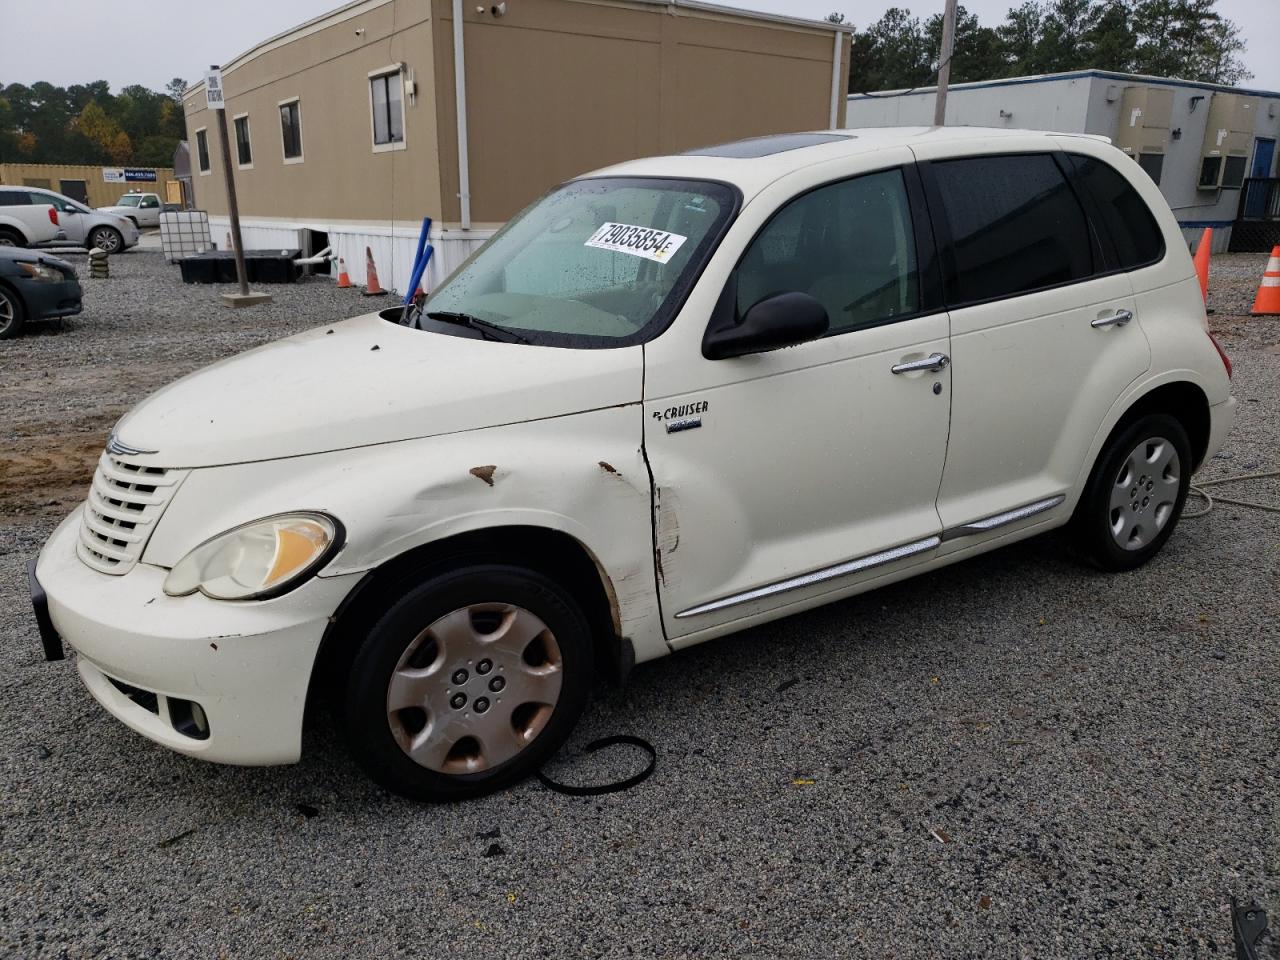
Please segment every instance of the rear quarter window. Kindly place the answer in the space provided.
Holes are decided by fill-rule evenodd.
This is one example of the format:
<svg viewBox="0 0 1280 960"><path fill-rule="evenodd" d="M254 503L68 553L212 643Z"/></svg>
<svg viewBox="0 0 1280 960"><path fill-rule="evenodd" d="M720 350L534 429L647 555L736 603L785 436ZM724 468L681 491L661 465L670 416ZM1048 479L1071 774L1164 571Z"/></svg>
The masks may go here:
<svg viewBox="0 0 1280 960"><path fill-rule="evenodd" d="M10 190L0 190L0 206L31 205L30 195L26 191Z"/></svg>
<svg viewBox="0 0 1280 960"><path fill-rule="evenodd" d="M1155 263L1163 257L1165 250L1163 235L1147 204L1124 176L1107 163L1096 158L1077 154L1068 154L1081 185L1089 194L1097 208L1100 230L1105 233L1104 244L1111 242L1119 269L1130 270Z"/></svg>

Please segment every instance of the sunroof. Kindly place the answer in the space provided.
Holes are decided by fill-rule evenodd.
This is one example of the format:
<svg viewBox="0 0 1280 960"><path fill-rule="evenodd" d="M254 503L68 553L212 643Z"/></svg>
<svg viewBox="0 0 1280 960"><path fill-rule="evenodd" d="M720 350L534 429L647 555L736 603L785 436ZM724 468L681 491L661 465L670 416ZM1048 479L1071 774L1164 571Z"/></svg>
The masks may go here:
<svg viewBox="0 0 1280 960"><path fill-rule="evenodd" d="M710 156L730 158L757 158L797 149L844 140L851 139L851 135L832 133L799 133L762 136L687 151L684 155L697 156Z"/></svg>

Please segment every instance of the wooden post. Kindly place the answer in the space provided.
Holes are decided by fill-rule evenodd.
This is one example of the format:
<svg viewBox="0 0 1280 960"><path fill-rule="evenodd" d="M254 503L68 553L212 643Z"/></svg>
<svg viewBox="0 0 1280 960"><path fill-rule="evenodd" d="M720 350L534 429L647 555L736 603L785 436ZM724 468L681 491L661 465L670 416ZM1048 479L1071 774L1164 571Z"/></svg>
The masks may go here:
<svg viewBox="0 0 1280 960"><path fill-rule="evenodd" d="M945 109L951 69L951 63L954 47L954 39L957 10L957 0L946 0L939 56L938 80L934 116L934 126L945 126Z"/></svg>

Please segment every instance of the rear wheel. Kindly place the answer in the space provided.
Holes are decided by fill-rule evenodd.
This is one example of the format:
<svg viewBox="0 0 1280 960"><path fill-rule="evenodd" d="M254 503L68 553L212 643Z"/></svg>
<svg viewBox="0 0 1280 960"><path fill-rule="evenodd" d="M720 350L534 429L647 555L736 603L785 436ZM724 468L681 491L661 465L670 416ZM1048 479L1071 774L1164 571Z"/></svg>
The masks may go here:
<svg viewBox="0 0 1280 960"><path fill-rule="evenodd" d="M4 286L0 286L0 340L8 339L17 335L22 328L25 318L25 312L21 301L16 294Z"/></svg>
<svg viewBox="0 0 1280 960"><path fill-rule="evenodd" d="M367 773L383 786L408 797L426 800L462 799L505 787L536 771L565 740L586 704L592 673L592 648L587 622L576 602L558 585L535 572L512 566L480 565L442 574L408 592L378 621L355 656L347 686L345 723L352 753Z"/></svg>
<svg viewBox="0 0 1280 960"><path fill-rule="evenodd" d="M1189 439L1180 421L1164 413L1144 416L1113 436L1101 453L1072 521L1077 547L1093 562L1105 570L1129 570L1144 564L1161 549L1177 525L1189 488L1192 463Z"/></svg>
<svg viewBox="0 0 1280 960"><path fill-rule="evenodd" d="M96 227L89 236L89 247L100 249L109 254L118 253L123 247L123 239L120 233L112 227Z"/></svg>

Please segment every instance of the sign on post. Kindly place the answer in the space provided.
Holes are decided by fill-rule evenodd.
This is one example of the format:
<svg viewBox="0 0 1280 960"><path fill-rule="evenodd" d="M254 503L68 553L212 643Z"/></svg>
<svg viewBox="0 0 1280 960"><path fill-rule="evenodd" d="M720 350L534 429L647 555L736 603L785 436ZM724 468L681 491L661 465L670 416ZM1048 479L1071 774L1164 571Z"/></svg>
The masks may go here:
<svg viewBox="0 0 1280 960"><path fill-rule="evenodd" d="M207 105L209 109L223 110L225 106L222 79L220 70L209 70L205 76Z"/></svg>

